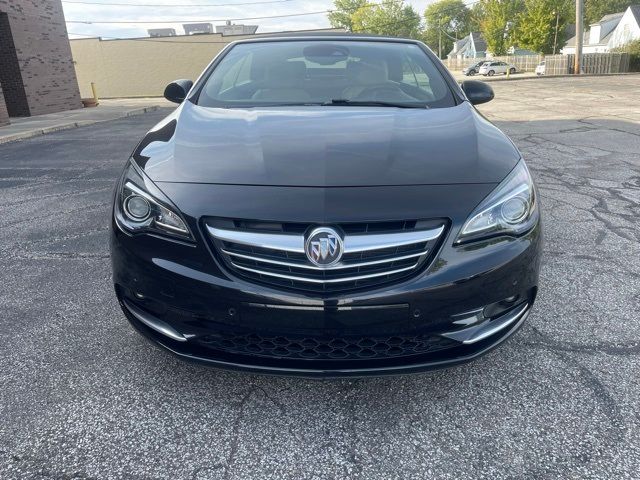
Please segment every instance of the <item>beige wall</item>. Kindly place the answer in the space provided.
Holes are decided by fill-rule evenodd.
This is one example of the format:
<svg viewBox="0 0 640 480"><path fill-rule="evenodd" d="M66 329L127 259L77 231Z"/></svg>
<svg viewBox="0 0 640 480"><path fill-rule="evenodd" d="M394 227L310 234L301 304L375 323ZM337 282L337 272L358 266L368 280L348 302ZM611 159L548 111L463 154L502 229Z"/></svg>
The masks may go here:
<svg viewBox="0 0 640 480"><path fill-rule="evenodd" d="M165 86L174 79L185 78L195 80L206 66L225 45L233 41L246 38L254 38L260 35L230 36L223 36L219 34L181 36L149 39L113 40L101 40L96 38L71 40L71 49L82 98L92 97L91 82L95 83L100 98L156 96L162 96ZM334 30L317 30L321 32Z"/></svg>

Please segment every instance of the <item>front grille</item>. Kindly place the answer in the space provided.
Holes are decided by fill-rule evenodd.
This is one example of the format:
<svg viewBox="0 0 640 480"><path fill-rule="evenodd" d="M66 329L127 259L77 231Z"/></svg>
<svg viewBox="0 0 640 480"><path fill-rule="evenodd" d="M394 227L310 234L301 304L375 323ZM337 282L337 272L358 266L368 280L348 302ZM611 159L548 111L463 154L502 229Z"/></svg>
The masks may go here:
<svg viewBox="0 0 640 480"><path fill-rule="evenodd" d="M218 253L227 268L237 275L258 282L280 287L317 292L332 292L378 286L403 279L418 272L432 256L445 228L445 220L407 220L392 222L350 223L331 225L342 237L344 252L339 263L327 267L314 265L306 256L305 243L308 233L319 226L312 224L266 222L226 219L206 219L205 224Z"/></svg>
<svg viewBox="0 0 640 480"><path fill-rule="evenodd" d="M459 345L459 343L442 337L425 335L405 336L384 336L327 338L276 336L264 335L253 333L240 333L224 332L198 338L197 342L204 347L233 354L278 358L320 360L381 359L430 353Z"/></svg>

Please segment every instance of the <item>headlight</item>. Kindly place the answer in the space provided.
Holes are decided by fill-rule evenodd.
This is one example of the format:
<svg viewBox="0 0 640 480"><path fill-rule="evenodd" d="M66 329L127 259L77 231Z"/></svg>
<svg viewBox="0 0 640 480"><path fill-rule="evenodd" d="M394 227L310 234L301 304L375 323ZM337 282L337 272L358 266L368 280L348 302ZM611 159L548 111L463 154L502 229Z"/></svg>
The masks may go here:
<svg viewBox="0 0 640 480"><path fill-rule="evenodd" d="M524 161L522 159L505 180L487 197L481 203L473 212L462 228L455 243L459 244L486 238L505 235L510 236L518 236L530 230L536 223L539 216L535 189L532 179Z"/></svg>
<svg viewBox="0 0 640 480"><path fill-rule="evenodd" d="M118 188L115 204L114 214L118 226L125 231L131 233L155 233L189 240L193 240L190 230L176 208L166 196L145 175L131 160L126 168Z"/></svg>

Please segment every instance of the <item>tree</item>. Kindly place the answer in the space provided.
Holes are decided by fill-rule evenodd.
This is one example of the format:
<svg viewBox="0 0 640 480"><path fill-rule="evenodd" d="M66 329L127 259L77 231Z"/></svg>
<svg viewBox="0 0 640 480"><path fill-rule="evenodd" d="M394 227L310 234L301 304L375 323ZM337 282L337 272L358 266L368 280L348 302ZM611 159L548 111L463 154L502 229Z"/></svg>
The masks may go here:
<svg viewBox="0 0 640 480"><path fill-rule="evenodd" d="M428 6L424 12L425 22L425 29L423 35L423 41L430 46L433 51L438 51L439 42L442 41L442 51L444 55L452 49L454 39L459 39L469 34L470 30L470 18L471 12L466 6L462 0L441 0Z"/></svg>
<svg viewBox="0 0 640 480"><path fill-rule="evenodd" d="M586 25L597 22L605 15L614 13L623 12L631 5L637 3L637 1L627 0L591 0L585 3L585 21Z"/></svg>
<svg viewBox="0 0 640 480"><path fill-rule="evenodd" d="M368 4L367 0L335 0L334 3L335 8L332 12L328 14L328 18L332 27L335 28L343 28L349 31L353 31L352 15L359 9Z"/></svg>
<svg viewBox="0 0 640 480"><path fill-rule="evenodd" d="M487 50L497 56L506 54L513 38L517 25L517 16L523 9L523 5L521 0L481 0L483 16L480 21L480 29L487 44Z"/></svg>
<svg viewBox="0 0 640 480"><path fill-rule="evenodd" d="M620 47L613 49L614 52L621 53L628 53L630 57L629 60L629 72L640 72L640 39L637 39L625 44Z"/></svg>
<svg viewBox="0 0 640 480"><path fill-rule="evenodd" d="M552 53L556 43L556 48L564 44L564 29L570 16L573 12L572 5L566 0L525 0L525 10L518 16L517 29L514 33L514 39L519 46L540 53ZM557 29L557 40L556 37L556 27Z"/></svg>
<svg viewBox="0 0 640 480"><path fill-rule="evenodd" d="M628 53L632 55L640 56L640 39L637 39L625 44L620 47L613 49L614 52L623 53Z"/></svg>
<svg viewBox="0 0 640 480"><path fill-rule="evenodd" d="M470 10L469 19L469 28L470 32L479 31L481 30L480 25L481 20L484 18L484 11L483 6L481 2L478 2L473 4Z"/></svg>
<svg viewBox="0 0 640 480"><path fill-rule="evenodd" d="M420 26L421 20L419 14L410 6L404 4L402 0L383 0L383 2L378 4L369 3L359 8L351 17L353 32L359 32L411 38L418 38L420 34Z"/></svg>

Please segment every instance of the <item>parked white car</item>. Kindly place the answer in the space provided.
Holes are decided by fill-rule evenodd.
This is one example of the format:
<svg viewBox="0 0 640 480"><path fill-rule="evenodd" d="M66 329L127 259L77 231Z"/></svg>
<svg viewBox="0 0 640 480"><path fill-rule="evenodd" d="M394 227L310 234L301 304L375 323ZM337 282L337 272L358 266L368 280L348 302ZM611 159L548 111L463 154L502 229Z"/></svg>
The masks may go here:
<svg viewBox="0 0 640 480"><path fill-rule="evenodd" d="M542 61L536 66L535 71L536 75L541 76L541 75L545 75L546 73L545 61Z"/></svg>
<svg viewBox="0 0 640 480"><path fill-rule="evenodd" d="M517 70L515 66L501 61L493 61L489 62L485 62L479 69L479 74L486 76L492 76L496 74L514 74Z"/></svg>

